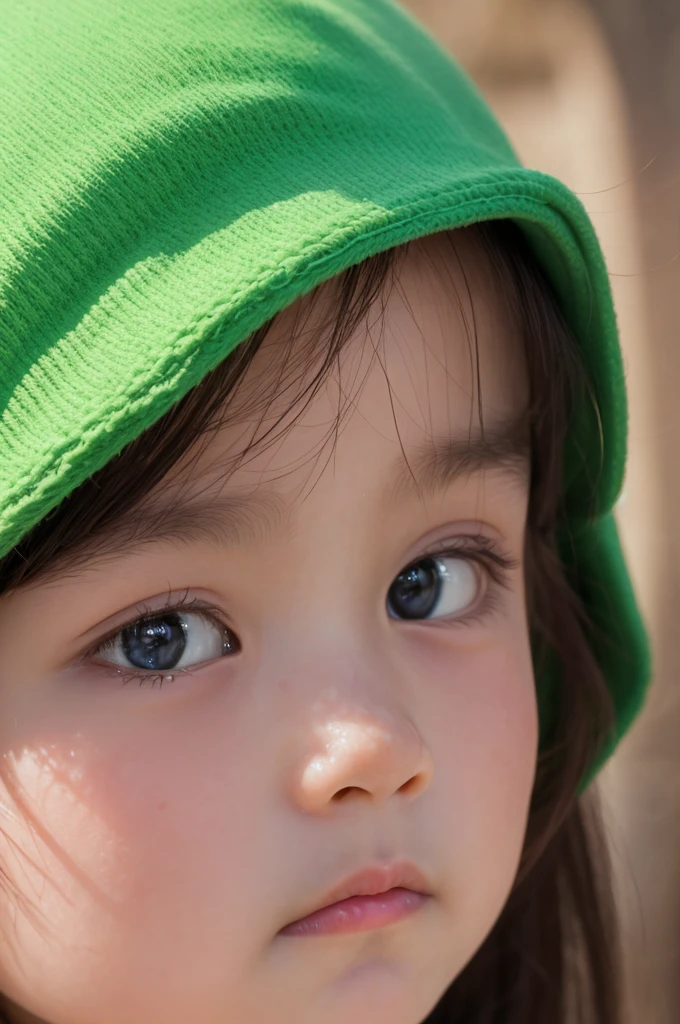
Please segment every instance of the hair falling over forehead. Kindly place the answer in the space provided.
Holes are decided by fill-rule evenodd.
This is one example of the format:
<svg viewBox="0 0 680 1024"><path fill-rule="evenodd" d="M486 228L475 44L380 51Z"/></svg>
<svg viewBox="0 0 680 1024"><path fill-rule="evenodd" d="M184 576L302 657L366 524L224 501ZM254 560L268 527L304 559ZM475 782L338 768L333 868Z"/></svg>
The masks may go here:
<svg viewBox="0 0 680 1024"><path fill-rule="evenodd" d="M543 737L521 863L513 891L490 935L423 1024L616 1024L619 1020L618 950L606 849L592 793L579 798L579 783L613 726L612 702L588 641L589 627L561 564L556 537L562 522L562 451L573 403L591 400L575 343L565 326L549 287L515 224L500 220L464 229L479 244L526 352L530 397L526 413L531 445L531 478L525 550L526 591L539 702L541 682L549 665L555 670L557 715ZM254 333L155 424L67 498L0 561L0 594L45 577L57 566L76 565L84 538L89 544L142 501L184 455L195 449L237 410L239 386L274 320ZM379 254L339 275L330 322L312 330L297 322L288 341L286 378L305 382L304 388L291 388L290 409L311 400L331 372L345 343L368 315L378 318L388 287L397 280L404 247ZM276 394L264 388L250 412L263 416ZM478 368L474 316L468 325L471 361ZM258 444L275 442L286 411ZM478 407L483 431L482 389L476 372ZM448 237L457 256L456 231Z"/></svg>

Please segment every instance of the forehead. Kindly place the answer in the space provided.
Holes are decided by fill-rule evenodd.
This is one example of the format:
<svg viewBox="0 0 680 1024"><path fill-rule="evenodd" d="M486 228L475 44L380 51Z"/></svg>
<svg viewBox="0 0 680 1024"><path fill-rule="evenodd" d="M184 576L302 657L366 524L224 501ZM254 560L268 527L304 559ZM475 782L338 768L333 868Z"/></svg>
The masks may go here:
<svg viewBox="0 0 680 1024"><path fill-rule="evenodd" d="M411 499L446 502L454 484L459 501L477 517L487 497L506 508L525 506L528 493L530 437L526 412L528 395L521 329L507 312L506 296L481 252L464 233L456 232L456 247L438 235L410 246L396 266L396 276L349 333L328 373L322 373L340 308L337 282L330 282L279 315L236 391L225 403L219 425L201 437L142 500L85 541L68 555L69 574L78 565L86 567L160 541L206 541L224 546L246 545L299 528L400 513Z"/></svg>
<svg viewBox="0 0 680 1024"><path fill-rule="evenodd" d="M353 331L319 387L314 384L328 351L339 310L337 281L327 282L313 295L304 297L279 315L229 407L225 424L198 460L193 455L177 464L172 475L183 474L186 463L198 469L216 455L220 472L232 457L237 464L243 450L248 448L247 479L262 471L271 480L286 465L289 473L315 453L322 454L331 436L337 451L342 423L343 447L350 458L387 455L388 447L418 448L430 438L462 437L483 423L509 422L520 417L529 400L523 341L505 289L473 232L463 230L424 238L408 245L366 316Z"/></svg>

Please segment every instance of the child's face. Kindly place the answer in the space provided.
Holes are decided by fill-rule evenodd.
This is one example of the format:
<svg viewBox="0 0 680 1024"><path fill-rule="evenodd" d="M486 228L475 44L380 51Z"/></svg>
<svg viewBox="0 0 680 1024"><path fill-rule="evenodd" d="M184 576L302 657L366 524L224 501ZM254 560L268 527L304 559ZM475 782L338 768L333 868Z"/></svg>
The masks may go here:
<svg viewBox="0 0 680 1024"><path fill-rule="evenodd" d="M465 297L465 284L449 247L435 238L411 247L381 324L357 330L332 375L281 439L258 450L226 478L227 462L255 432L261 437L297 391L295 367L279 386L291 385L259 424L259 410L212 436L195 461L185 460L146 504L169 509L155 540L145 538L153 518L139 510L131 530L112 536L105 556L0 600L2 808L0 923L0 991L50 1024L313 1024L417 1024L485 939L506 901L519 863L536 760L537 720L522 570L529 478L522 455L455 476L456 458L441 449L433 470L422 471L432 440L462 442L479 426L471 349L452 285ZM320 906L337 883L371 864L407 859L421 869L431 896L409 914L381 927L326 934L278 934L285 926ZM527 397L520 341L513 334L468 241L462 250L474 298L486 432L520 414ZM252 364L237 407L255 403L282 356L294 317L295 307L283 316ZM82 655L144 613L157 613L155 624L125 629L97 654ZM515 563L498 583L494 552ZM183 598L197 603L174 616L162 608ZM404 568L420 560L420 574L394 582ZM331 432L340 405L346 414L336 439ZM404 458L422 481L417 493Z"/></svg>

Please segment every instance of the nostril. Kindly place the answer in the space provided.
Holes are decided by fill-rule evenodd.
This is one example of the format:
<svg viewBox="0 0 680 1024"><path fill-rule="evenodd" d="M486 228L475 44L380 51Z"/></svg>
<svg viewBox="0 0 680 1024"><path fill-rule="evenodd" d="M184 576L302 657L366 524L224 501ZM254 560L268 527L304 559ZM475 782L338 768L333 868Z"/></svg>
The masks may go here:
<svg viewBox="0 0 680 1024"><path fill-rule="evenodd" d="M395 792L407 796L415 796L426 786L426 776L422 773L417 773L399 787ZM352 795L367 797L372 795L369 791L361 787L355 786L348 786L340 789L333 795L332 799L336 802L344 802Z"/></svg>
<svg viewBox="0 0 680 1024"><path fill-rule="evenodd" d="M366 790L359 787L349 786L341 789L336 792L333 797L333 800L340 802L346 799L352 793L362 794L366 795Z"/></svg>
<svg viewBox="0 0 680 1024"><path fill-rule="evenodd" d="M408 796L417 794L423 787L425 781L424 777L420 772L412 777L399 787L397 792Z"/></svg>

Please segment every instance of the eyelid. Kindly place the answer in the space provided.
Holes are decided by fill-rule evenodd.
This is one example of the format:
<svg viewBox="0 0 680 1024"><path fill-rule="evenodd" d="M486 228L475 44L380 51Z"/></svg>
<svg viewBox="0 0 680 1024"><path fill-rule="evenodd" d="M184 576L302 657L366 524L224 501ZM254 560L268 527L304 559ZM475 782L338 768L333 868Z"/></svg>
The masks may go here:
<svg viewBox="0 0 680 1024"><path fill-rule="evenodd" d="M122 631L140 620L167 612L192 610L203 615L219 628L233 629L223 611L212 602L199 597L188 600L189 588L182 591L171 591L143 600L134 605L127 611L113 615L113 624L90 640L75 660L79 663L96 656L106 644L114 640ZM449 537L429 544L424 551L410 559L398 572L426 557L459 557L473 560L482 565L495 584L507 587L510 583L508 576L521 565L521 560L513 558L503 552L498 543L478 529L476 533L463 533L453 540ZM100 629L102 624L98 624L85 631L77 639L82 640ZM102 622L111 621L111 615Z"/></svg>
<svg viewBox="0 0 680 1024"><path fill-rule="evenodd" d="M476 546L483 550L497 551L508 555L518 547L518 539L514 523L507 523L503 529L494 522L481 518L466 518L442 523L416 541L406 552L407 562L401 564L411 564L419 558L458 547Z"/></svg>
<svg viewBox="0 0 680 1024"><path fill-rule="evenodd" d="M454 541L447 539L430 546L426 550L419 558L428 557L459 557L471 558L484 562L489 568L495 565L500 571L499 576L515 571L522 565L521 560L513 556L496 542L484 534L479 533L475 535L462 535ZM410 560L409 565L414 563L418 558Z"/></svg>
<svg viewBox="0 0 680 1024"><path fill-rule="evenodd" d="M494 541L482 533L475 535L460 535L457 540L443 540L433 545L420 556L410 560L406 568L425 558L460 558L468 562L473 562L477 571L486 576L483 596L467 611L457 615L407 620L409 626L426 626L430 628L464 628L480 622L485 622L500 606L500 589L510 590L512 586L512 576L522 563L520 559L515 558L505 551Z"/></svg>
<svg viewBox="0 0 680 1024"><path fill-rule="evenodd" d="M214 661L214 658L195 662L187 666L175 666L164 670L127 667L104 657L109 648L115 647L115 643L127 627L124 624L83 653L77 661L78 664L89 663L97 667L98 672L120 679L124 683L137 682L139 686L150 685L153 690L157 682L160 690L164 682L174 681L177 676L181 675L190 677ZM226 656L225 635L231 633L230 628L223 623L213 607L203 606L198 608L199 598L180 606L175 600L164 608L155 610L148 614L132 619L127 625L173 614L178 612L185 620L191 616L203 618L222 634L223 651L221 656ZM236 650L231 650L231 641L229 641L229 654L237 653L240 648L240 643L234 634L236 641Z"/></svg>
<svg viewBox="0 0 680 1024"><path fill-rule="evenodd" d="M228 628L222 612L214 604L197 597L188 600L189 589L181 592L168 592L163 599L164 603L155 605L155 598L148 599L132 607L128 612L122 613L125 617L91 640L76 660L81 662L96 655L107 644L115 639L123 630L141 620L176 611L200 613L221 627ZM96 626L86 631L83 637L97 630ZM177 593L181 596L172 596Z"/></svg>

